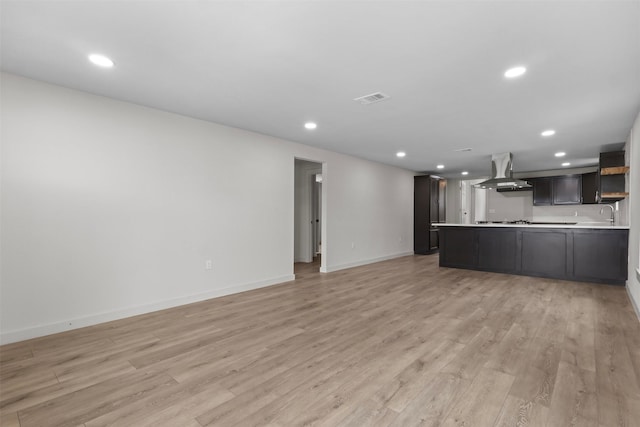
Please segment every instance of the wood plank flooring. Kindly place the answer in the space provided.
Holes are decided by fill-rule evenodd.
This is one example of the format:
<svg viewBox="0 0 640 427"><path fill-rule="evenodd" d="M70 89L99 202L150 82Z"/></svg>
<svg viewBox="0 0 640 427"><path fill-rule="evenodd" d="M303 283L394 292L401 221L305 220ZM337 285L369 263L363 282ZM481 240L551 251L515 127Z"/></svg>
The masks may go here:
<svg viewBox="0 0 640 427"><path fill-rule="evenodd" d="M296 267L297 281L0 347L0 424L4 426L312 426L640 426L640 325L623 287L579 283L443 268L438 268L438 256L411 256L327 274L317 274L318 263Z"/></svg>

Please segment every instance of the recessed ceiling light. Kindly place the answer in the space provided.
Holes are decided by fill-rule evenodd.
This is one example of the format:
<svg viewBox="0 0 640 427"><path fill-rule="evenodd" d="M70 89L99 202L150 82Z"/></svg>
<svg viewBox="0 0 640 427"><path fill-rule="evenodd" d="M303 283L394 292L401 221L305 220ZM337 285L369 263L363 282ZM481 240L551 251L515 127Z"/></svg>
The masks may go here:
<svg viewBox="0 0 640 427"><path fill-rule="evenodd" d="M514 67L507 70L504 74L505 77L509 78L513 78L518 77L522 75L526 72L526 68L522 66L517 66L519 67Z"/></svg>
<svg viewBox="0 0 640 427"><path fill-rule="evenodd" d="M463 175L467 175L470 173L468 171L464 171L460 173Z"/></svg>
<svg viewBox="0 0 640 427"><path fill-rule="evenodd" d="M313 122L308 122L304 124L304 127L307 129L312 130L317 128L317 124Z"/></svg>
<svg viewBox="0 0 640 427"><path fill-rule="evenodd" d="M546 130L542 132L541 131L541 135L544 137L547 137L552 136L556 133L555 130Z"/></svg>
<svg viewBox="0 0 640 427"><path fill-rule="evenodd" d="M437 169L444 169L445 166L443 164L439 164L435 167L437 167Z"/></svg>
<svg viewBox="0 0 640 427"><path fill-rule="evenodd" d="M396 156L400 158L402 158L406 156L406 153L402 151L400 151L396 153Z"/></svg>
<svg viewBox="0 0 640 427"><path fill-rule="evenodd" d="M89 60L94 64L101 67L109 68L114 66L114 62L109 58L103 55L99 54L92 54L90 55L89 56Z"/></svg>
<svg viewBox="0 0 640 427"><path fill-rule="evenodd" d="M567 154L564 152L558 152L553 155L556 157L563 157Z"/></svg>
<svg viewBox="0 0 640 427"><path fill-rule="evenodd" d="M566 162L562 163L563 168L564 167L569 166L572 164L569 162Z"/></svg>

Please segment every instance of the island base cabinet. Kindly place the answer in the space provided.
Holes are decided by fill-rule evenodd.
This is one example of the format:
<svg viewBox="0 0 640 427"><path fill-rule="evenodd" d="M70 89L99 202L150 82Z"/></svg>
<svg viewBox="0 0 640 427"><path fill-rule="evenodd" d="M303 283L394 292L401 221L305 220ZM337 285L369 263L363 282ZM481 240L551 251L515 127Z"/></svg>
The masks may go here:
<svg viewBox="0 0 640 427"><path fill-rule="evenodd" d="M501 227L443 226L440 230L440 266L506 273L529 276L620 285L625 283L627 276L627 261L628 229L596 229Z"/></svg>
<svg viewBox="0 0 640 427"><path fill-rule="evenodd" d="M508 230L500 229L496 230L482 229L477 229L478 255L478 269L499 272L513 272L517 267L517 234Z"/></svg>
<svg viewBox="0 0 640 427"><path fill-rule="evenodd" d="M527 230L520 232L521 236L521 252L522 256L521 269L521 273L525 275L543 277L559 278L563 279L567 278L567 233L562 231Z"/></svg>
<svg viewBox="0 0 640 427"><path fill-rule="evenodd" d="M595 280L624 281L627 277L627 269L628 233L612 233L605 231L594 231L589 233L574 233L573 238L573 276L578 280L590 281Z"/></svg>
<svg viewBox="0 0 640 427"><path fill-rule="evenodd" d="M440 265L444 263L448 266L460 268L466 268L473 269L477 263L476 255L477 251L475 247L475 238L476 230L472 228L460 227L461 228L440 228ZM446 239L442 239L442 233L446 233Z"/></svg>

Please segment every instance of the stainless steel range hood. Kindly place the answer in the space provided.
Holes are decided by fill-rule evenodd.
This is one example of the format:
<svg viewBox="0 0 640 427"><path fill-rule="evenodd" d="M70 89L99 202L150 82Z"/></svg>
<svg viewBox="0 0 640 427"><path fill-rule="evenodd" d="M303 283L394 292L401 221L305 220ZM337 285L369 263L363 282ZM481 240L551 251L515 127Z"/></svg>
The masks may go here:
<svg viewBox="0 0 640 427"><path fill-rule="evenodd" d="M528 189L532 187L528 182L513 178L512 165L512 153L507 152L507 153L496 154L492 155L491 159L492 171L490 179L474 185L475 188L506 190L517 190Z"/></svg>

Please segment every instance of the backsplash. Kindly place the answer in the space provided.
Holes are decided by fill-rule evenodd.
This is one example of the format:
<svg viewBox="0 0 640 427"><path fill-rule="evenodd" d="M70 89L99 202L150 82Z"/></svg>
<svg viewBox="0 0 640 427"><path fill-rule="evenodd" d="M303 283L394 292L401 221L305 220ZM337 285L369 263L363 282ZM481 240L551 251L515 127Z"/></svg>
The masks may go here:
<svg viewBox="0 0 640 427"><path fill-rule="evenodd" d="M610 209L605 207L601 215L600 211L604 205L582 205L552 206L533 206L532 191L498 193L494 190L487 190L487 221L517 220L522 219L537 222L568 222L589 223L595 225L609 225ZM618 208L615 213L616 225L628 225L627 200L612 205Z"/></svg>
<svg viewBox="0 0 640 427"><path fill-rule="evenodd" d="M594 223L594 225L602 224L603 225L610 225L611 210L605 207L601 215L600 212L604 205L571 205L567 206L532 206L533 216L532 221L565 222ZM619 225L617 220L615 224Z"/></svg>
<svg viewBox="0 0 640 427"><path fill-rule="evenodd" d="M506 192L500 193L494 190L477 190L480 191L486 191L487 197L487 215L486 219L489 221L517 220L522 219L530 220L533 216L533 200L531 191L515 192Z"/></svg>

